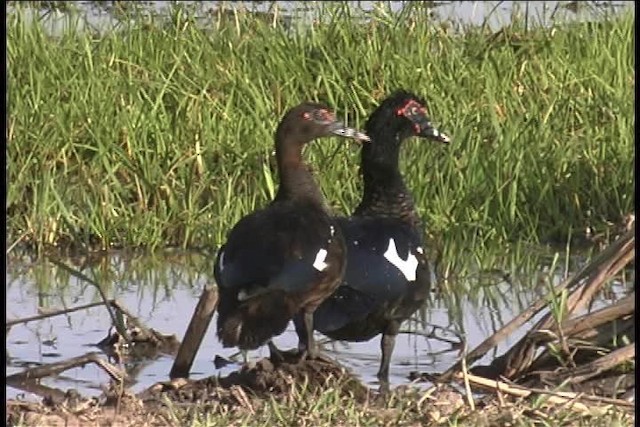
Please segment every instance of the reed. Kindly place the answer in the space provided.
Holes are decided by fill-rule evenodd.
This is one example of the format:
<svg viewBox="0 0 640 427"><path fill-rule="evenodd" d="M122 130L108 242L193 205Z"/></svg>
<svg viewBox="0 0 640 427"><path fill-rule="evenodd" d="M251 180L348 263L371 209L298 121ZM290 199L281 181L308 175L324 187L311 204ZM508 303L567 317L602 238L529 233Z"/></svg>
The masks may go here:
<svg viewBox="0 0 640 427"><path fill-rule="evenodd" d="M304 99L325 100L350 123L360 127L381 99L398 86L426 95L434 122L454 138L449 147L409 140L402 153L402 168L430 235L440 241L457 241L456 247L525 240L535 242L562 241L589 227L601 231L634 209L634 15L628 12L598 22L569 24L547 28L514 21L497 35L479 26L461 30L435 23L424 7L414 6L397 15L379 7L361 19L344 3L324 5L323 18L313 23L223 9L197 19L192 10L176 4L167 17L142 16L103 34L80 28L81 18L69 11L71 26L52 37L43 23L29 20L27 10L15 3L7 19L9 79L7 229L9 244L27 244L40 249L50 246L84 248L137 247L152 249L169 246L216 248L236 220L269 201L277 184L272 155L274 127L286 109ZM359 200L358 150L334 140L316 143L306 152L325 194L337 213L350 213Z"/></svg>

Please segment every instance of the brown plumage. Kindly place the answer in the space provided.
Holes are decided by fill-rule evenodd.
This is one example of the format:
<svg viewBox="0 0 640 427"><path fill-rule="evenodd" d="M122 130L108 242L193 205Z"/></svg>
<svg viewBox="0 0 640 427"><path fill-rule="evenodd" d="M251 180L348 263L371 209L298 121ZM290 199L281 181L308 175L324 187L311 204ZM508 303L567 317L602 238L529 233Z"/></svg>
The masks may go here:
<svg viewBox="0 0 640 427"><path fill-rule="evenodd" d="M302 146L317 138L333 135L359 140L367 140L366 135L343 125L325 105L307 102L301 104L287 112L276 130L276 157L280 182L276 197L269 205L242 218L229 233L227 241L220 249L215 262L214 273L219 289L217 334L224 347L238 347L244 350L255 349L283 332L295 313L301 313L308 328L312 328L312 314L318 305L333 292L338 285L344 271L345 248L343 239L328 211L325 202L309 168L302 160ZM303 344L313 356L314 349L312 336Z"/></svg>

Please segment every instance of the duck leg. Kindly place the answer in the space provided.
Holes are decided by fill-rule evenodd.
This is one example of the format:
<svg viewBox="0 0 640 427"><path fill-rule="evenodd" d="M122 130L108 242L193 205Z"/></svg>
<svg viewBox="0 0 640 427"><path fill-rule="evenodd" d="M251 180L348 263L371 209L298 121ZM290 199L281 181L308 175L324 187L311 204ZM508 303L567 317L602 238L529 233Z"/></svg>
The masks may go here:
<svg viewBox="0 0 640 427"><path fill-rule="evenodd" d="M267 344L269 349L269 359L273 362L281 363L284 362L284 357L282 351L279 349L277 347L273 342L273 340L269 340Z"/></svg>
<svg viewBox="0 0 640 427"><path fill-rule="evenodd" d="M317 350L313 356L309 355L308 350L310 345L315 347L315 341L313 337L313 327L311 324L311 332L312 340L310 343L308 338L309 334L307 321L305 316L301 316L294 318L294 326L299 339L298 349L301 361L308 357L327 363L335 364L335 361L326 355ZM312 313L311 317L313 317Z"/></svg>
<svg viewBox="0 0 640 427"><path fill-rule="evenodd" d="M294 319L294 324L299 340L298 347L300 358L300 362L308 358L311 359L316 358L317 355L313 333L313 311L302 311L302 323L298 319Z"/></svg>
<svg viewBox="0 0 640 427"><path fill-rule="evenodd" d="M317 350L315 346L313 331L313 311L305 311L303 321L304 319L304 329L305 331L303 344L304 348L304 352L302 355L302 359L308 358L312 359L316 358L317 354Z"/></svg>
<svg viewBox="0 0 640 427"><path fill-rule="evenodd" d="M380 381L388 384L389 380L389 370L391 358L395 345L395 340L399 330L399 325L393 324L394 325L389 325L383 333L381 341L381 350L382 354L380 368L377 376Z"/></svg>
<svg viewBox="0 0 640 427"><path fill-rule="evenodd" d="M306 327L304 321L304 316L298 314L293 320L296 333L298 337L298 349L299 355L306 351L308 338L307 339L307 334Z"/></svg>
<svg viewBox="0 0 640 427"><path fill-rule="evenodd" d="M296 329L296 333L298 334L298 352L300 356L300 361L304 360L308 357L313 358L312 354L313 352L312 348L315 344L313 340L313 312L303 311L300 317L294 320L294 325Z"/></svg>

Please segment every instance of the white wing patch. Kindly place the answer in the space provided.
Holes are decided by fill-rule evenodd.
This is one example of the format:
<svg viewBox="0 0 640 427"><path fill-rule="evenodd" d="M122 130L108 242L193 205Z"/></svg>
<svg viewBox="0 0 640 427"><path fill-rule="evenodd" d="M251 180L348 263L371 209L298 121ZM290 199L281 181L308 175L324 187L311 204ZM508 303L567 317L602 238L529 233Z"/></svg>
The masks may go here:
<svg viewBox="0 0 640 427"><path fill-rule="evenodd" d="M394 265L403 273L407 280L412 281L416 281L416 272L418 264L418 259L410 252L409 252L406 260L401 259L398 253L394 239L390 238L389 241L389 245L384 255L387 260Z"/></svg>
<svg viewBox="0 0 640 427"><path fill-rule="evenodd" d="M219 271L221 272L223 271L224 255L224 251L220 253L218 264Z"/></svg>
<svg viewBox="0 0 640 427"><path fill-rule="evenodd" d="M241 301L241 302L246 300L249 299L249 294L244 290L240 290L237 296L238 300Z"/></svg>
<svg viewBox="0 0 640 427"><path fill-rule="evenodd" d="M317 254L313 264L313 266L316 270L321 271L322 271L328 267L328 265L325 261L327 254L327 250L323 249L320 249Z"/></svg>

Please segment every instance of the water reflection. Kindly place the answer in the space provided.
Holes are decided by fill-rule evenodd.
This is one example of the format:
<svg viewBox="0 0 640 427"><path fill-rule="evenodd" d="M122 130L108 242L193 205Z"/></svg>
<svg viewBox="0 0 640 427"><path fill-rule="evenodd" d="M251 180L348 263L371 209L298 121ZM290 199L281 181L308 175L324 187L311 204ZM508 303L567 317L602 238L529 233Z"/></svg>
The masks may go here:
<svg viewBox="0 0 640 427"><path fill-rule="evenodd" d="M133 20L133 11L146 19L159 20L170 15L180 8L193 12L202 26L212 26L212 18L217 11L245 11L262 15L271 20L281 17L283 25L290 27L293 19L303 24L322 19L330 14L331 6L324 2L292 1L236 1L232 2L218 1L185 1L175 5L171 2L158 1L142 2L138 5L114 6L106 2L77 1L63 9L27 9L24 17L26 24L38 20L49 34L58 35L67 30L80 31L89 31L100 34L116 30L124 24ZM381 2L368 1L344 1L354 18L374 15L423 13L427 11L434 23L447 23L457 28L482 25L494 31L515 21L523 22L525 26L534 25L547 26L569 21L586 21L600 19L625 9L635 10L635 3L622 1L591 1L587 2L563 1L446 1L434 2L392 1ZM8 7L8 17L15 9L14 5Z"/></svg>
<svg viewBox="0 0 640 427"><path fill-rule="evenodd" d="M470 350L518 314L551 286L560 282L567 274L567 267L578 268L585 260L577 256L562 266L555 262L559 257L545 256L535 271L477 271L457 277L457 282L445 282L428 306L403 326L403 333L398 338L392 362L390 380L394 385L407 384L410 371L439 373L444 371L456 361L460 353L459 336L465 337ZM203 287L213 282L209 259L205 254L172 254L133 257L120 255L103 258L82 270L83 274L100 284L108 298L116 298L146 325L164 334L174 334L181 340ZM98 350L93 346L108 335L111 324L110 316L102 305L84 310L13 326L7 336L7 376L25 368L64 360ZM44 261L29 265L23 260L14 260L8 264L7 281L7 319L23 318L37 314L39 310L70 307L101 300L96 287L76 278L53 264ZM379 354L379 337L364 343L327 342L325 351L355 373L366 383L375 386ZM75 388L84 395L97 395L108 379L105 373L94 365L68 370L56 378L44 378L41 385L63 389ZM198 378L218 374L225 375L238 368L236 363L217 370L212 361L216 355L228 358L236 352L232 349L222 349L214 334L214 328L210 327L194 362L191 376ZM131 390L138 392L156 382L167 380L173 360L170 356L158 355L155 359L129 363L126 368L135 381ZM292 327L274 341L281 348L297 347L297 338ZM479 362L487 362L520 338L522 334L515 334ZM267 349L263 349L250 353L251 359L267 356ZM14 397L22 391L7 387L8 397ZM619 291L628 285L619 282L615 288ZM616 291L608 297L618 298Z"/></svg>

